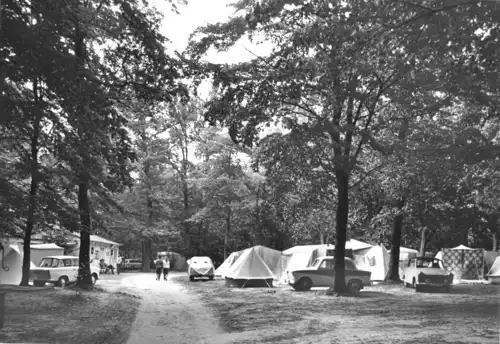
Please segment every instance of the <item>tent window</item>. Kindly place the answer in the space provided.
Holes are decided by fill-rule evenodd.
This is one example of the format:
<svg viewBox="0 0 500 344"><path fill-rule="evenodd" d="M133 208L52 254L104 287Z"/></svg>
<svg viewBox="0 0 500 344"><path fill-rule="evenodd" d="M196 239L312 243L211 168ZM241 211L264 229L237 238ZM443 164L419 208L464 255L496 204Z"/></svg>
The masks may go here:
<svg viewBox="0 0 500 344"><path fill-rule="evenodd" d="M373 257L369 257L368 259L370 267L371 266L375 266L376 264L376 260L374 256Z"/></svg>

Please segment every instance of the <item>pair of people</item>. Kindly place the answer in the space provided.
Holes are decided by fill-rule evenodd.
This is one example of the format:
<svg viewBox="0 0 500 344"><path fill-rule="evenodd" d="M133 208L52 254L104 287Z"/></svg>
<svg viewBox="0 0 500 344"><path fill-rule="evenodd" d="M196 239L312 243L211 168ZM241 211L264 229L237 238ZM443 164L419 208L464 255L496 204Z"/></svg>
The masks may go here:
<svg viewBox="0 0 500 344"><path fill-rule="evenodd" d="M159 256L157 260L154 261L156 272L157 277L156 280L159 281L161 277L161 276L163 272L164 279L166 282L170 265L170 264L169 260L167 256Z"/></svg>

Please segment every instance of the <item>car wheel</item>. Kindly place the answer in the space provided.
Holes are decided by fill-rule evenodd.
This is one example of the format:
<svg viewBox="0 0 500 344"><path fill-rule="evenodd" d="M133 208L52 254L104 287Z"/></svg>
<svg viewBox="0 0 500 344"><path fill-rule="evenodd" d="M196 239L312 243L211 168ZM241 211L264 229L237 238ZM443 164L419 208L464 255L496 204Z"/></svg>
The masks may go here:
<svg viewBox="0 0 500 344"><path fill-rule="evenodd" d="M92 285L95 285L97 281L98 278L96 274L95 273L91 275L92 281Z"/></svg>
<svg viewBox="0 0 500 344"><path fill-rule="evenodd" d="M68 281L66 277L60 277L57 283L57 286L61 288L65 288L67 284Z"/></svg>
<svg viewBox="0 0 500 344"><path fill-rule="evenodd" d="M350 294L357 296L359 296L361 288L362 288L362 284L360 281L354 280L355 281L350 281L348 284L348 290Z"/></svg>
<svg viewBox="0 0 500 344"><path fill-rule="evenodd" d="M303 277L305 278L301 278L297 283L295 288L293 289L300 291L307 291L311 289L313 284L311 279L307 277Z"/></svg>
<svg viewBox="0 0 500 344"><path fill-rule="evenodd" d="M46 283L44 282L46 281L41 281L35 280L34 282L33 280L33 285L36 287L44 287Z"/></svg>

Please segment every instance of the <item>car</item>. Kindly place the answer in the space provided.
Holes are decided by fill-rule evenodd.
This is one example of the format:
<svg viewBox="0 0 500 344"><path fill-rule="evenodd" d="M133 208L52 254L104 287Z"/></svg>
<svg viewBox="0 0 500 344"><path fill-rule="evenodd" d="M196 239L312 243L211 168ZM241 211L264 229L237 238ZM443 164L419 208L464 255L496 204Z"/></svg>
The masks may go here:
<svg viewBox="0 0 500 344"><path fill-rule="evenodd" d="M202 256L195 256L187 261L188 265L188 276L190 280L194 282L195 278L207 278L210 280L214 280L215 270L213 262L210 257Z"/></svg>
<svg viewBox="0 0 500 344"><path fill-rule="evenodd" d="M446 292L450 292L453 283L454 275L443 268L442 260L431 257L416 257L410 259L403 271L403 282L406 287L413 287L418 292L427 287L436 287L440 289L444 289Z"/></svg>
<svg viewBox="0 0 500 344"><path fill-rule="evenodd" d="M123 269L141 269L142 265L142 260L138 259L125 259L123 265Z"/></svg>
<svg viewBox="0 0 500 344"><path fill-rule="evenodd" d="M48 256L41 259L38 267L30 269L29 280L32 281L34 286L38 287L45 286L46 283L50 283L63 288L68 284L76 282L78 274L79 264L79 257L73 256ZM90 266L92 281L94 285L99 278L99 267L91 264Z"/></svg>
<svg viewBox="0 0 500 344"><path fill-rule="evenodd" d="M287 273L288 284L294 289L298 291L307 291L314 287L328 287L333 285L334 281L334 257L330 256L318 257L309 267L307 267L299 270L289 271ZM371 272L358 269L352 259L345 257L345 282L349 290L353 294L359 294L360 290L366 286L371 285Z"/></svg>

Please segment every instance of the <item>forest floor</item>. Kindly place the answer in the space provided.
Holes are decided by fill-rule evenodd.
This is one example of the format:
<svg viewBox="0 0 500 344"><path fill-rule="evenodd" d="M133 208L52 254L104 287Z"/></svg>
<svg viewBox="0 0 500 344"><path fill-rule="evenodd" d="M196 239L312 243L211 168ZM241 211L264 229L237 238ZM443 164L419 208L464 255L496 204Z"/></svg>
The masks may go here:
<svg viewBox="0 0 500 344"><path fill-rule="evenodd" d="M227 288L221 280L201 282L190 282L184 275L175 280L185 286L189 292L200 296L206 305L215 310L225 334L220 337L219 343L227 343L236 342L240 344L260 343L279 344L299 343L303 344L338 343L347 344L351 343L390 344L402 343L411 344L423 343L430 344L499 343L500 299L500 286L484 284L472 285L456 285L450 294L440 293L417 293L412 289L407 289L400 286L381 285L368 287L362 291L360 297L334 297L325 295L325 289L314 289L308 292L296 292L289 287L263 288Z"/></svg>
<svg viewBox="0 0 500 344"><path fill-rule="evenodd" d="M140 303L137 297L119 293L110 293L100 290L86 291L70 289L51 288L45 290L26 292L7 292L5 299L5 320L4 327L0 331L0 343L31 343L31 342L56 344L61 343L98 343L113 344L124 343L129 336L130 329Z"/></svg>

